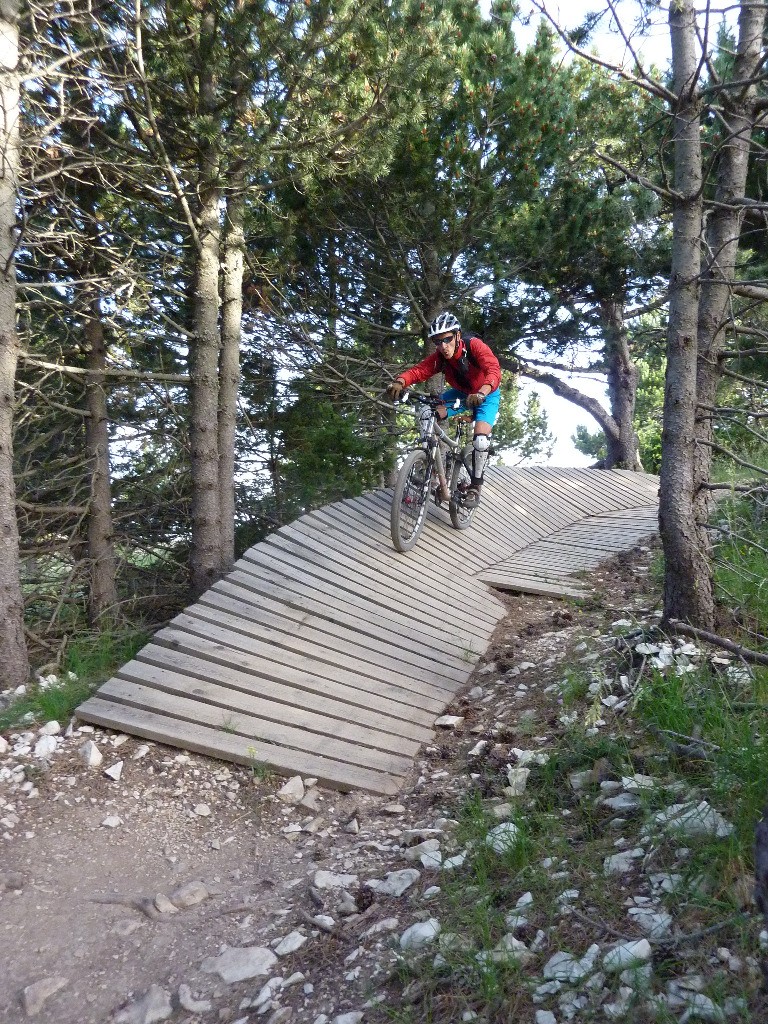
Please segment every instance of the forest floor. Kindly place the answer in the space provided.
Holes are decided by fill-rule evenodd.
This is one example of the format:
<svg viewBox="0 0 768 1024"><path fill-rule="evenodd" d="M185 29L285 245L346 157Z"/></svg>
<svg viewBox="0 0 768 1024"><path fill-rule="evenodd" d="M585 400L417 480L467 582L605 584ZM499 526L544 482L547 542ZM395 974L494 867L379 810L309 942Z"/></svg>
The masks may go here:
<svg viewBox="0 0 768 1024"><path fill-rule="evenodd" d="M479 1021L551 1024L568 1020L755 1021L768 1019L761 989L761 921L752 904L752 882L731 805L706 785L707 738L654 732L642 718L638 695L658 659L658 679L706 655L677 641L667 647L636 647L652 636L659 609L648 547L610 561L591 577L595 597L578 603L505 595L509 608L464 694L448 711L458 720L438 729L396 801L304 786L278 797L282 779L73 722L46 756L39 724L6 734L8 749L0 755L0 1022L32 1020L45 1024L272 1022ZM98 766L87 766L81 749L90 739L103 757Z"/></svg>

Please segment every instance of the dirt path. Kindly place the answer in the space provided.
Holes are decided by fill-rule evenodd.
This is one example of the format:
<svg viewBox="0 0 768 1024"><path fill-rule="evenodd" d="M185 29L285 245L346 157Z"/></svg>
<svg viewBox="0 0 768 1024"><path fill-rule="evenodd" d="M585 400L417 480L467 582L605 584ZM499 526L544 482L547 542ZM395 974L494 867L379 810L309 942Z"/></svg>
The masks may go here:
<svg viewBox="0 0 768 1024"><path fill-rule="evenodd" d="M35 757L38 730L6 735L11 748L0 757L0 930L0 1022L14 1024L29 1018L43 1024L145 1024L166 1019L175 1024L330 1022L346 1024L383 1019L375 1001L395 998L395 934L413 919L427 927L432 912L428 901L439 880L408 849L425 839L451 846L451 809L474 787L494 807L493 781L518 748L562 732L562 706L551 682L577 661L589 661L584 639L605 629L605 620L647 603L647 559L619 559L595 577L604 597L578 607L544 599L507 597L509 611L465 694L452 709L462 718L458 730L439 731L433 746L424 750L397 801L307 788L303 804L286 805L275 796L284 779L256 777L251 771L99 730L73 731L48 758ZM228 948L258 950L269 963L236 981L223 977L217 956ZM384 898L365 883L404 868L420 879L404 897ZM579 937L574 916L548 926L550 952L561 933ZM87 766L79 749L92 739L103 757L99 766ZM534 1010L518 1007L516 1021L534 1022ZM104 775L122 761L119 781ZM571 811L575 844L580 833L576 813Z"/></svg>

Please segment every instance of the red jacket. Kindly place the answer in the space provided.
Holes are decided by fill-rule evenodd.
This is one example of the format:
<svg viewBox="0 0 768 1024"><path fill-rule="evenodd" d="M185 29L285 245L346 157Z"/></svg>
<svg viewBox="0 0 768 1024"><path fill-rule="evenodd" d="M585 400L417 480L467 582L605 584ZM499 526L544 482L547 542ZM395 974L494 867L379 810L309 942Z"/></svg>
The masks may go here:
<svg viewBox="0 0 768 1024"><path fill-rule="evenodd" d="M444 358L440 352L435 351L413 367L396 375L406 386L425 381L437 373L444 372L448 385L466 394L476 392L483 386L489 386L493 392L500 386L501 370L498 360L489 347L479 337L471 336L471 348L474 361L467 360L466 376L471 386L469 392L465 383L457 378L453 369L465 353L466 341L460 338L453 356L450 360Z"/></svg>

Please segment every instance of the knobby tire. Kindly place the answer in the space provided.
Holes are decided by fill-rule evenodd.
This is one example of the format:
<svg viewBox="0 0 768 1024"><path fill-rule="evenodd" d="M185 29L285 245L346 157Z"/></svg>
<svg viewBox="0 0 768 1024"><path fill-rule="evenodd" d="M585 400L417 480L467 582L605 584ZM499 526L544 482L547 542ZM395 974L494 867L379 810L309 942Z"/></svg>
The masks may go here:
<svg viewBox="0 0 768 1024"><path fill-rule="evenodd" d="M470 476L461 458L457 457L453 460L453 464L449 486L450 495L449 510L452 526L458 530L464 530L471 526L477 509L465 509L460 502L461 493L458 489L460 483L471 484Z"/></svg>
<svg viewBox="0 0 768 1024"><path fill-rule="evenodd" d="M392 541L398 551L405 552L411 549L417 542L426 520L429 499L431 468L426 451L419 449L409 453L398 475L394 490L390 516Z"/></svg>

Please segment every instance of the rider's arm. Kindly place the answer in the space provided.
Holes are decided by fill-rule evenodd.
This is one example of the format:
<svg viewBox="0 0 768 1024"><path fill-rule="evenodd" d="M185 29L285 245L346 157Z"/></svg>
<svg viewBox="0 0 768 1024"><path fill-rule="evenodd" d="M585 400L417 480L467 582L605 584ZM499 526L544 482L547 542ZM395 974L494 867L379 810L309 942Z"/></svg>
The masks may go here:
<svg viewBox="0 0 768 1024"><path fill-rule="evenodd" d="M494 391L500 386L501 378L501 369L497 358L488 345L479 338L473 338L472 343L472 352L484 377L483 385L478 388L478 392L486 395Z"/></svg>
<svg viewBox="0 0 768 1024"><path fill-rule="evenodd" d="M438 353L432 353L413 367L407 370L399 372L396 379L401 380L406 387L425 381L439 372L442 368L438 365L440 357Z"/></svg>

